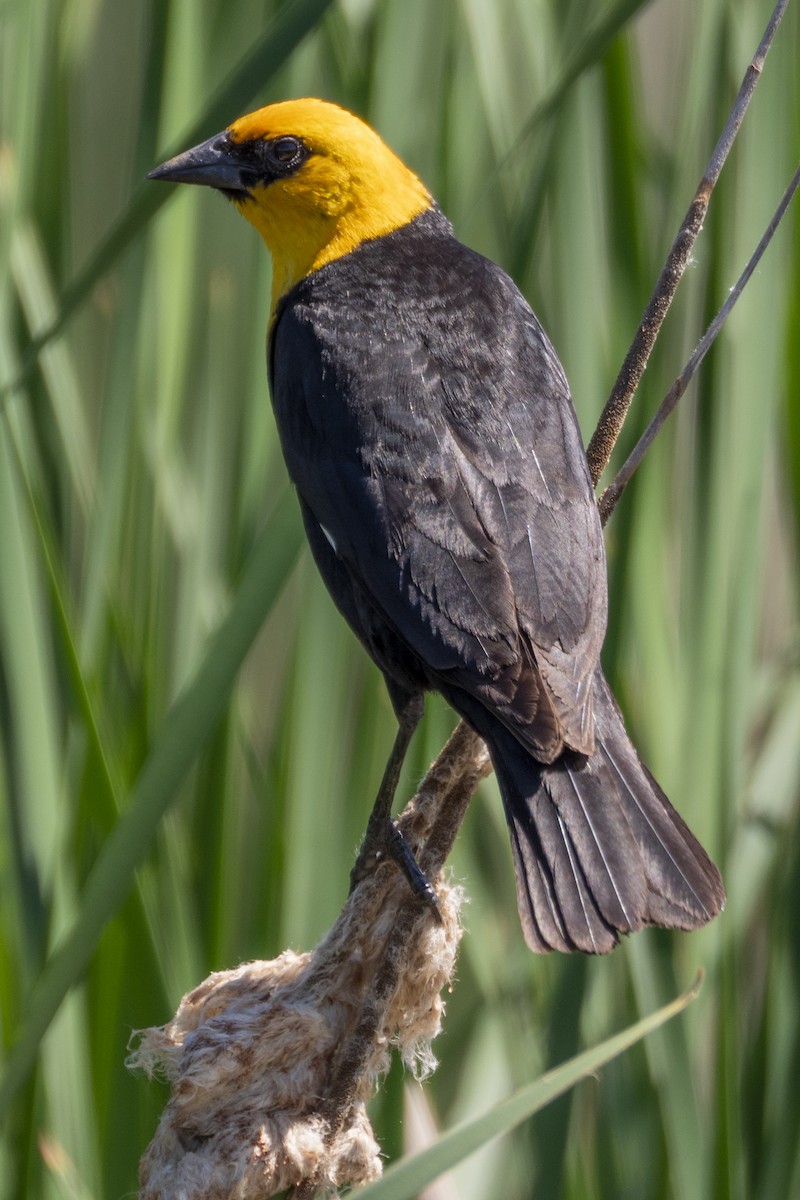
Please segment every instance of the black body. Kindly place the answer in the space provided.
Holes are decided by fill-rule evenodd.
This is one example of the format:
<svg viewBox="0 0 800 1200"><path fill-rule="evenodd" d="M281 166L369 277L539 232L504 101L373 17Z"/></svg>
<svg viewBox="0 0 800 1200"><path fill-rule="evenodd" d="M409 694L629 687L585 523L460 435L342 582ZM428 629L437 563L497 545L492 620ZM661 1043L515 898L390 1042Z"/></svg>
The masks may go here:
<svg viewBox="0 0 800 1200"><path fill-rule="evenodd" d="M269 343L270 384L282 444L316 562L339 608L383 671L397 712L422 691L436 689L488 741L510 826L523 928L531 948L606 952L624 933L649 923L692 929L720 910L725 897L717 870L639 761L598 664L606 623L606 578L602 531L568 386L555 353L525 300L503 270L457 242L443 214L434 208L392 234L369 242L300 281L278 305Z"/></svg>

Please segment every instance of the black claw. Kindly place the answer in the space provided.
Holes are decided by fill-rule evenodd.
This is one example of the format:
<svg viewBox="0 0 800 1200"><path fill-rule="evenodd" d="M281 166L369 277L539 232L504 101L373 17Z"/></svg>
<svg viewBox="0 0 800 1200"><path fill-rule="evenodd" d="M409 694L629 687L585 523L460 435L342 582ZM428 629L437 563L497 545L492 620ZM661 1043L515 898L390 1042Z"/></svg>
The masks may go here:
<svg viewBox="0 0 800 1200"><path fill-rule="evenodd" d="M358 883L386 858L391 858L404 874L413 893L422 904L430 910L438 923L442 925L442 919L434 889L417 863L409 844L392 818L387 818L377 827L369 828L350 877L350 894Z"/></svg>
<svg viewBox="0 0 800 1200"><path fill-rule="evenodd" d="M419 901L431 910L439 924L443 923L434 889L419 866L407 841L394 821L389 821L387 832L387 852L394 860L406 877L412 891Z"/></svg>

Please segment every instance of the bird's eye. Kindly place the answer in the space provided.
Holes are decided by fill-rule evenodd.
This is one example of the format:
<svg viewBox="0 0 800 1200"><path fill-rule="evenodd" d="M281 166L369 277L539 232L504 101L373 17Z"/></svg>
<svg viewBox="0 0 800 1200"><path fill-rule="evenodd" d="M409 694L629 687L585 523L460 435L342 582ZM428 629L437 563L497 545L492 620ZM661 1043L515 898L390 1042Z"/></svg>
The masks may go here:
<svg viewBox="0 0 800 1200"><path fill-rule="evenodd" d="M302 143L297 138L290 136L284 136L278 138L272 142L270 149L273 158L280 164L287 165L300 155L303 149Z"/></svg>

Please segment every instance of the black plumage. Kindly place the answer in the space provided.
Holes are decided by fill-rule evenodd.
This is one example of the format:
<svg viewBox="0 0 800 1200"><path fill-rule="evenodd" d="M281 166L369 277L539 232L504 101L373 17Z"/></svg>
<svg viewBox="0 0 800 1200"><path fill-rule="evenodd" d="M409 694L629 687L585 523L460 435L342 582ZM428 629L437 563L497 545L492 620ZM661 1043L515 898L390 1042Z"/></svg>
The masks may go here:
<svg viewBox="0 0 800 1200"><path fill-rule="evenodd" d="M649 923L691 929L708 921L725 902L718 872L640 761L598 663L606 622L606 577L602 533L580 435L562 367L529 306L504 271L457 241L444 215L434 207L393 232L362 244L302 279L278 302L269 338L269 379L282 446L316 562L339 608L383 672L400 718L424 690L437 690L488 741L511 832L521 918L527 942L534 950L608 951L623 933Z"/></svg>

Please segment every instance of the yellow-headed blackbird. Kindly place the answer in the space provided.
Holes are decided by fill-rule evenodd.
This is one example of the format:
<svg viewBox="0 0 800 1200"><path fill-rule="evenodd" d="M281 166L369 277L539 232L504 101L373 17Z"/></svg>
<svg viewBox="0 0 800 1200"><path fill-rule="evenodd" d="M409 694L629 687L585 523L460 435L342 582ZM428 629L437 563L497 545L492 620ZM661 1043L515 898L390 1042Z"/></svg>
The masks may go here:
<svg viewBox="0 0 800 1200"><path fill-rule="evenodd" d="M361 120L331 103L310 99L273 104L234 122L225 131L155 169L151 178L206 185L223 192L264 238L273 259L273 309L268 346L269 381L282 446L316 562L339 608L383 673L400 723L390 789L428 689L437 690L488 743L509 823L522 927L531 949L604 953L625 933L647 924L690 929L706 923L725 903L720 874L640 761L598 662L606 624L606 576L601 526L569 389L557 356L525 299L503 270L459 242L424 185Z"/></svg>

